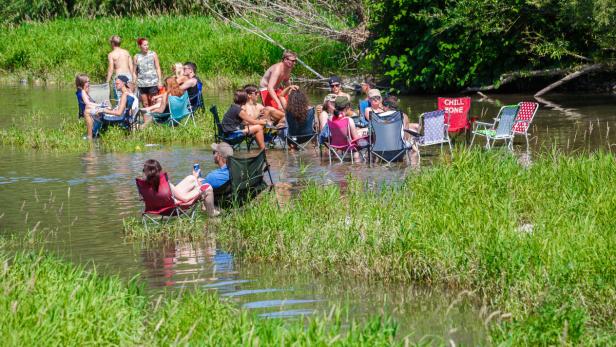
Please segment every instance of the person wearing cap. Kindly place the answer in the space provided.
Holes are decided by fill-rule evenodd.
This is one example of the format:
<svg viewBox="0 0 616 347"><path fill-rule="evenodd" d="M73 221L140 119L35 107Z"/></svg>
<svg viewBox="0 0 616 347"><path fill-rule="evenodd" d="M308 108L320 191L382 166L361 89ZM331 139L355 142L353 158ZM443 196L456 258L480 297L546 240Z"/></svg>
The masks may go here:
<svg viewBox="0 0 616 347"><path fill-rule="evenodd" d="M370 119L370 113L372 112L376 113L380 113L384 111L382 107L382 97L380 91L377 89L370 89L368 92L368 98L370 105L365 109L364 114L365 119L369 121Z"/></svg>
<svg viewBox="0 0 616 347"><path fill-rule="evenodd" d="M218 168L208 173L201 181L201 188L204 204L203 209L211 216L216 216L220 214L220 212L214 208L214 194L213 190L221 187L230 180L230 174L227 165L227 159L233 156L234 152L232 146L224 142L211 144L211 147L213 151L213 159Z"/></svg>
<svg viewBox="0 0 616 347"><path fill-rule="evenodd" d="M116 107L114 108L106 108L101 111L108 115L120 116L124 115L127 105L128 98L132 98L134 99L128 85L129 81L129 77L122 75L116 77L114 84L116 89L122 93ZM133 101L133 105L134 103L137 101Z"/></svg>
<svg viewBox="0 0 616 347"><path fill-rule="evenodd" d="M336 97L341 96L345 96L350 102L351 98L350 95L342 91L342 83L341 79L337 76L332 76L328 81L330 89L330 93L336 95Z"/></svg>

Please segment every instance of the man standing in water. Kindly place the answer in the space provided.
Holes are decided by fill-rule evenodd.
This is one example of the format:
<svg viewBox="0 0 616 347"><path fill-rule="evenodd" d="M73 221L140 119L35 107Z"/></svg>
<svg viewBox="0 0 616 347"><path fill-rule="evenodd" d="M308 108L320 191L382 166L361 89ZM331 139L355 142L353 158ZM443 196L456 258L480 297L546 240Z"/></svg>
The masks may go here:
<svg viewBox="0 0 616 347"><path fill-rule="evenodd" d="M264 107L270 106L275 108L280 111L283 111L286 106L286 98L280 96L285 87L289 85L289 81L291 73L297 61L297 54L291 51L287 50L283 52L282 61L271 66L265 73L260 82L260 91Z"/></svg>
<svg viewBox="0 0 616 347"><path fill-rule="evenodd" d="M121 43L121 38L114 34L109 40L112 50L108 55L108 70L106 79L106 83L109 84L113 76L117 77L123 75L127 77L129 81L134 81L132 60L129 52L126 50L120 47ZM121 91L116 90L116 95L119 100L121 95Z"/></svg>

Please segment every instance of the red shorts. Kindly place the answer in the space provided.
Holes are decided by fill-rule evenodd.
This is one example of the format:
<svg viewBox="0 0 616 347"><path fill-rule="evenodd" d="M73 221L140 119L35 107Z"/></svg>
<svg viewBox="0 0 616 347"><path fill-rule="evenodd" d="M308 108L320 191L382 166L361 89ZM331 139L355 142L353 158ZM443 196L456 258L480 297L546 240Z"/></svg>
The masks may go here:
<svg viewBox="0 0 616 347"><path fill-rule="evenodd" d="M206 190L211 187L208 183L204 183L200 188L200 189L202 192Z"/></svg>
<svg viewBox="0 0 616 347"><path fill-rule="evenodd" d="M267 89L266 90L262 90L260 91L262 99L263 104L265 107L269 106L273 107L282 111L277 105L275 100L271 97ZM277 96L279 96L283 90L284 89L280 88L275 90Z"/></svg>

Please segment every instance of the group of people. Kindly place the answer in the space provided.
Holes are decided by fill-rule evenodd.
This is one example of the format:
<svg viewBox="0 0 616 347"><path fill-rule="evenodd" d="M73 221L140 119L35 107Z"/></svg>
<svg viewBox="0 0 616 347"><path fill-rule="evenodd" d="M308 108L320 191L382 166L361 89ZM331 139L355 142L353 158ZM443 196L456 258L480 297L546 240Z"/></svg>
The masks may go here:
<svg viewBox="0 0 616 347"><path fill-rule="evenodd" d="M136 43L141 51L131 58L130 52L121 47L121 38L115 34L109 41L112 50L108 55L108 69L106 82L110 84L113 76L113 89L116 106L112 108L109 104L100 104L94 101L89 95L90 81L86 74L77 75L75 81L77 96L80 108L80 116L84 117L87 129L87 138L91 139L93 135L94 122L102 115L123 116L129 113L133 115L139 110L139 101L142 106L141 110L145 113L144 120L144 126L151 122L150 113L169 113L169 96L179 97L186 93L193 109L200 105L200 94L202 90L202 84L197 74L197 66L194 62L176 63L171 66L172 75L164 79L161 70L158 55L153 51L149 49L149 41L145 38L139 38ZM136 95L138 90L139 100Z"/></svg>

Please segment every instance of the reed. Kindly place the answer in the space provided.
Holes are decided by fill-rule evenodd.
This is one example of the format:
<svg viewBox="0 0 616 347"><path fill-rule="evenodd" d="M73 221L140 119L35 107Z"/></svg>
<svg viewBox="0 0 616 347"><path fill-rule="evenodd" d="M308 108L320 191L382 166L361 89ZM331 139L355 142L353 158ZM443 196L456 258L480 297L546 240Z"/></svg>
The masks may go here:
<svg viewBox="0 0 616 347"><path fill-rule="evenodd" d="M203 111L199 111L195 116L196 124L189 123L185 126L170 127L166 125L152 124L142 130L131 132L115 127L111 127L100 135L98 139L91 141L83 139L86 129L83 120L77 121L73 118L64 118L58 127L40 127L39 116L31 115L22 118L23 124L16 124L0 130L0 145L21 148L40 150L62 151L66 152L73 151L83 152L93 148L98 148L109 151L133 152L146 150L151 147L156 148L160 145L178 144L191 145L197 145L210 143L214 142L214 133L212 116Z"/></svg>
<svg viewBox="0 0 616 347"><path fill-rule="evenodd" d="M509 154L462 150L454 154L456 161L446 161L407 177L403 183L370 188L356 181L350 183L343 193L337 185L311 184L289 203L278 209L272 195L231 214L216 228L218 240L230 251L254 261L280 262L305 267L323 273L345 271L374 280L400 280L442 285L475 291L493 310L500 310L491 319L496 323L491 330L494 341L522 345L567 343L580 344L601 344L616 339L613 323L614 307L610 302L616 296L616 258L612 250L616 242L616 222L612 216L616 206L616 164L612 155L601 152L586 156L567 156L553 152L539 156L529 167L523 167Z"/></svg>
<svg viewBox="0 0 616 347"><path fill-rule="evenodd" d="M172 16L134 18L62 19L40 23L26 23L0 31L0 72L7 78L13 80L27 79L49 81L67 85L73 83L76 73L88 73L93 81L103 81L107 70L107 54L110 49L107 41L111 35L120 35L124 40L122 46L134 54L139 51L135 41L139 36L149 38L151 48L159 55L163 74L171 74L170 67L175 62L194 61L197 65L198 73L205 85L206 93L213 89L226 89L238 87L246 83L257 83L266 68L281 59L281 49L263 40L210 17ZM300 57L308 64L324 75L341 71L344 59L344 48L341 44L318 37L288 33L288 29L276 23L257 22L259 26L267 29L271 36L287 47L300 53ZM293 74L314 77L299 65Z"/></svg>
<svg viewBox="0 0 616 347"><path fill-rule="evenodd" d="M365 323L347 321L341 309L333 309L330 314L290 321L271 319L258 319L248 312L239 310L229 303L220 300L215 294L197 289L182 293L171 293L153 298L145 294L140 283L134 280L127 283L114 276L104 276L97 273L95 269L88 270L38 253L18 253L9 257L3 250L0 256L0 275L3 294L0 298L0 336L4 344L9 346L26 345L141 345L158 346L179 345L234 346L257 345L346 345L380 346L401 345L409 342L407 337L397 336L397 326L392 320L376 316Z"/></svg>

